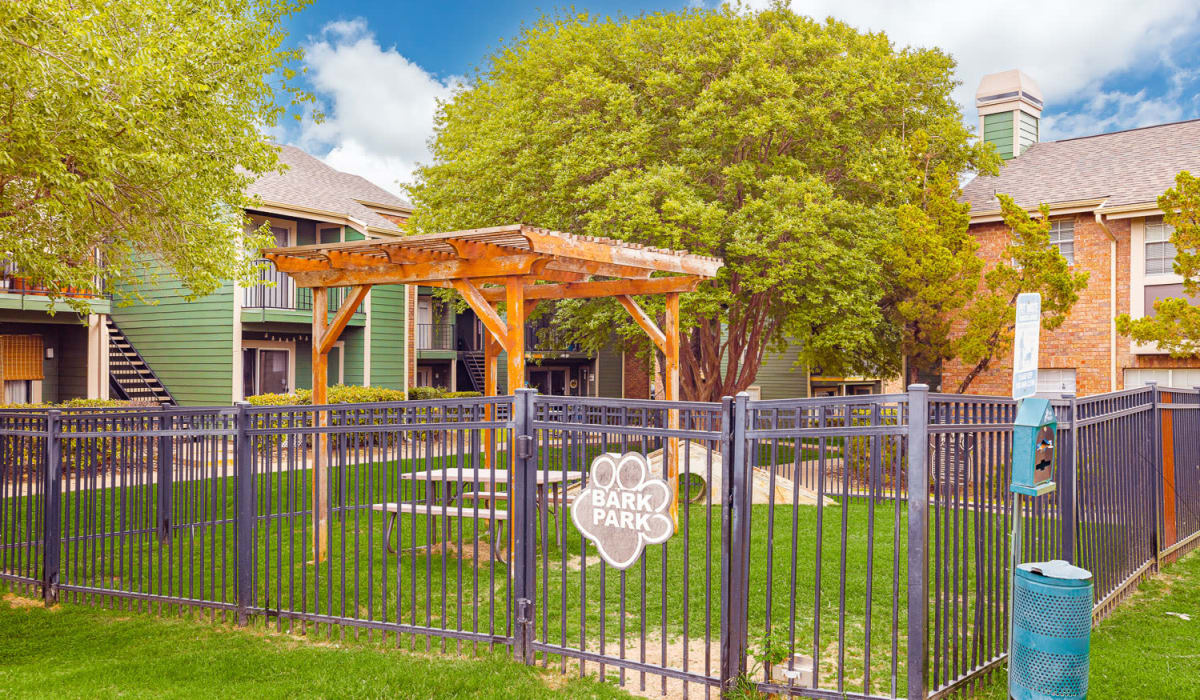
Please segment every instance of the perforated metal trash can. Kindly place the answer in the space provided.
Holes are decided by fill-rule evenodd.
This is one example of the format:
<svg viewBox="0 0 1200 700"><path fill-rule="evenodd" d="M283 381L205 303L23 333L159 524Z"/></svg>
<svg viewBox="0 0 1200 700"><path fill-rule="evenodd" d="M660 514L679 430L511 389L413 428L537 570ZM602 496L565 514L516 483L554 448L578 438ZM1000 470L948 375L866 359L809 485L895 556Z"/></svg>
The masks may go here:
<svg viewBox="0 0 1200 700"><path fill-rule="evenodd" d="M1042 700L1086 697L1088 689L1089 653L1093 590L1092 573L1061 560L1025 563L1017 566L1013 607L1012 651L1009 693L1015 700Z"/></svg>

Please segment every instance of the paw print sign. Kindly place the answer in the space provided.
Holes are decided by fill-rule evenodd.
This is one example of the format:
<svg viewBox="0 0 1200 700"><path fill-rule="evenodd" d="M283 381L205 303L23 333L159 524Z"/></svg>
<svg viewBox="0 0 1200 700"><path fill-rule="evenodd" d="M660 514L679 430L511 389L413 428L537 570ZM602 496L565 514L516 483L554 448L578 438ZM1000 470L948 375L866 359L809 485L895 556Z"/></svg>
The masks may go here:
<svg viewBox="0 0 1200 700"><path fill-rule="evenodd" d="M588 486L581 490L571 507L573 522L586 538L595 543L603 560L617 569L626 569L639 559L647 545L665 542L674 534L674 524L668 513L672 492L665 479L650 477L650 466L645 455L630 452L625 454L603 453L592 462Z"/></svg>

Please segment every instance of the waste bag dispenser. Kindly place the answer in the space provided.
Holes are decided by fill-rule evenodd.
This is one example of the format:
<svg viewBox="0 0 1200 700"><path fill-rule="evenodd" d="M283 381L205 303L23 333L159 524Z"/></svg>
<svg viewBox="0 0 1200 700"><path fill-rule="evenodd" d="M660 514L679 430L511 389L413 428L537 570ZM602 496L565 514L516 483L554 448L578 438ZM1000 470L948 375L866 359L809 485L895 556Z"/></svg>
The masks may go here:
<svg viewBox="0 0 1200 700"><path fill-rule="evenodd" d="M1009 694L1017 700L1057 700L1069 698L1086 698L1088 690L1089 655L1093 597L1092 573L1061 560L1046 562L1021 563L1016 570L1012 616Z"/></svg>

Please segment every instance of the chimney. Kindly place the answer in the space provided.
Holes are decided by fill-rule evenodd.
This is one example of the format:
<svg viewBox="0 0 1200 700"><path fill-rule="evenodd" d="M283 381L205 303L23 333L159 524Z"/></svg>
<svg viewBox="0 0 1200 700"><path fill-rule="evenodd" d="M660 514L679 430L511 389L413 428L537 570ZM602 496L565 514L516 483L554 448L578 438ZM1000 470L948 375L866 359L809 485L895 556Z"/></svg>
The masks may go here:
<svg viewBox="0 0 1200 700"><path fill-rule="evenodd" d="M993 144L1001 157L1006 160L1017 157L1038 141L1040 117L1043 107L1042 92L1033 79L1019 70L1014 69L984 76L976 93L976 105L980 119L980 135L983 140Z"/></svg>

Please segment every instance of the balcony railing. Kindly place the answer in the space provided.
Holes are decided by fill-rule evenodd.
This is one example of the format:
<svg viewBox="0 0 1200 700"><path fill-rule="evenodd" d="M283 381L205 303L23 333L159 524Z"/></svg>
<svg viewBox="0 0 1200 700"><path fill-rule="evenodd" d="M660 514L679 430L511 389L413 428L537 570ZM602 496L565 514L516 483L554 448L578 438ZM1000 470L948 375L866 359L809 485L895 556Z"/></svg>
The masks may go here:
<svg viewBox="0 0 1200 700"><path fill-rule="evenodd" d="M48 288L35 284L28 278L21 275L14 263L2 263L0 267L0 293L42 296L48 296L51 292ZM91 292L87 290L69 286L62 289L59 296L77 298L95 298L103 295ZM95 286L101 286L98 279Z"/></svg>
<svg viewBox="0 0 1200 700"><path fill-rule="evenodd" d="M260 260L266 267L258 272L259 284L245 288L243 292L243 308L312 311L312 290L308 288L299 288L288 274L275 269L267 260ZM332 313L338 309L350 293L350 288L329 288L327 304ZM365 313L361 304L355 313L356 317Z"/></svg>
<svg viewBox="0 0 1200 700"><path fill-rule="evenodd" d="M450 324L418 323L415 328L416 334L416 346L418 350L457 350L455 343L455 326Z"/></svg>
<svg viewBox="0 0 1200 700"><path fill-rule="evenodd" d="M561 351L576 352L581 351L581 347L575 344L567 343L546 342L541 337L543 330L549 326L550 317L544 317L527 325L525 332L525 346L527 351Z"/></svg>

